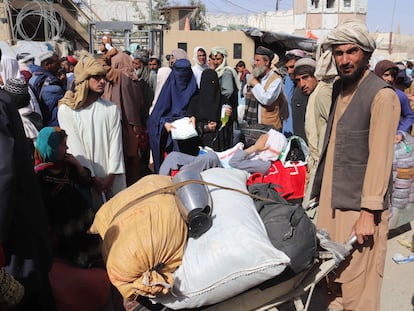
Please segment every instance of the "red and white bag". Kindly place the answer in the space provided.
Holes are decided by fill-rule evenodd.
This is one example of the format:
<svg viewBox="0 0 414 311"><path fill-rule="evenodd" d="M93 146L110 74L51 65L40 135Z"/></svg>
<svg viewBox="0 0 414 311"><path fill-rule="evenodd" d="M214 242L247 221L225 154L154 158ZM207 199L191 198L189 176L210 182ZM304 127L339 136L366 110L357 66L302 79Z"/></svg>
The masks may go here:
<svg viewBox="0 0 414 311"><path fill-rule="evenodd" d="M250 176L247 181L247 186L256 183L270 183L275 184L275 190L279 192L283 198L287 200L300 199L304 197L304 193L306 176L306 165L301 164L297 163L291 161L288 167L285 167L282 162L282 161L278 160L273 162L271 167L266 175L259 173L255 173Z"/></svg>

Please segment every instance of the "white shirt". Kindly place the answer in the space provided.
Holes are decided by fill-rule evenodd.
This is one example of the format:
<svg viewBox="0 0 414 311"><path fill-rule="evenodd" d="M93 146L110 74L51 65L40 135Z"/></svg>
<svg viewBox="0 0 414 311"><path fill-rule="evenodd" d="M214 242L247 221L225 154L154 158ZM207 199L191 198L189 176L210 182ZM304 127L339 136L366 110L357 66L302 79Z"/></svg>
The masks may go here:
<svg viewBox="0 0 414 311"><path fill-rule="evenodd" d="M109 197L111 197L126 187L125 170L123 155L122 138L120 116L117 106L113 103L100 98L96 102L86 107L77 110L73 110L66 105L60 105L58 111L58 120L61 128L65 130L68 136L67 138L68 152L72 154L80 161L82 165L90 169L93 176L104 178L111 174L116 174Z"/></svg>
<svg viewBox="0 0 414 311"><path fill-rule="evenodd" d="M262 79L261 77L260 83L256 84L251 90L254 96L260 104L258 108L258 123L261 123L261 113L262 107L261 105L265 106L269 106L273 104L276 100L282 91L283 85L282 79L280 77L274 80L268 87L265 92L264 87L271 76L275 74L271 69Z"/></svg>

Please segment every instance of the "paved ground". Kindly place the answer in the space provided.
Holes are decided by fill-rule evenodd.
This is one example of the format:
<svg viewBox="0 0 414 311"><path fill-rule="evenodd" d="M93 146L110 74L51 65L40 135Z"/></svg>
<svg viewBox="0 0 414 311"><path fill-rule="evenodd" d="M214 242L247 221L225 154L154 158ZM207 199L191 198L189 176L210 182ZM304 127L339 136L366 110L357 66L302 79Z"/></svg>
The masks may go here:
<svg viewBox="0 0 414 311"><path fill-rule="evenodd" d="M405 256L406 256L412 253L410 249L401 245L398 241L399 239L414 240L414 221L409 225L403 226L391 233L391 235L395 234L397 236L391 237L388 241L388 245L387 254L381 300L381 311L414 311L414 262L405 263L403 264L397 264L392 260L393 254L400 253Z"/></svg>
<svg viewBox="0 0 414 311"><path fill-rule="evenodd" d="M412 262L401 264L396 264L392 259L393 255L399 253L406 256L412 253L410 249L400 244L397 240L404 239L411 242L414 238L414 220L411 223L400 227L391 231L387 247L387 252L384 275L384 279L381 298L381 311L414 311L414 262ZM317 288L312 298L312 303L308 311L326 311L321 308L322 303L320 291L324 289ZM290 305L280 308L280 311L292 311L296 309Z"/></svg>

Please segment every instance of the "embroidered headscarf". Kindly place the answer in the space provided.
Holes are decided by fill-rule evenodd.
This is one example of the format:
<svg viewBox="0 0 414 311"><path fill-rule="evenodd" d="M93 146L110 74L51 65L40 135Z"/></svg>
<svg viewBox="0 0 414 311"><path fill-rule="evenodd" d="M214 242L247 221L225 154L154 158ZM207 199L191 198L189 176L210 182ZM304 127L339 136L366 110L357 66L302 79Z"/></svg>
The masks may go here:
<svg viewBox="0 0 414 311"><path fill-rule="evenodd" d="M36 147L34 156L35 158L35 164L37 165L41 163L54 162L58 161L59 150L59 146L65 137L67 136L65 131L58 127L44 127L39 133L36 142Z"/></svg>
<svg viewBox="0 0 414 311"><path fill-rule="evenodd" d="M75 92L69 91L66 92L64 97L59 101L59 105L64 104L75 110L81 108L84 104L87 98L89 89L89 77L96 75L105 75L106 71L102 65L98 63L94 57L90 55L84 55L78 62L74 69L75 79Z"/></svg>
<svg viewBox="0 0 414 311"><path fill-rule="evenodd" d="M345 44L349 44L349 43L358 45L364 52L372 53L376 48L376 44L374 39L370 35L366 25L359 21L346 21L338 26L330 32L320 45L317 52L317 66L315 76L320 79L331 76L335 76L338 74L332 52L332 45Z"/></svg>
<svg viewBox="0 0 414 311"><path fill-rule="evenodd" d="M28 106L30 103L30 97L28 89L28 84L23 80L15 78L12 78L5 81L4 90L10 95L13 100L13 101L17 108L18 109Z"/></svg>

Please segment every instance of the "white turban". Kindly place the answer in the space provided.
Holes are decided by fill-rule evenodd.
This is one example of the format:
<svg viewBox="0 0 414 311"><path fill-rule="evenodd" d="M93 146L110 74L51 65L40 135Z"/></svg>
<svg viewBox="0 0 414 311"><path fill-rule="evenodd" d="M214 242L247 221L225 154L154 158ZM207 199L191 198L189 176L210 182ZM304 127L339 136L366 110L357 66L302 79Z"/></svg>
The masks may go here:
<svg viewBox="0 0 414 311"><path fill-rule="evenodd" d="M217 53L219 53L226 57L227 57L227 51L224 47L218 46L214 47L211 50L212 55L217 55Z"/></svg>
<svg viewBox="0 0 414 311"><path fill-rule="evenodd" d="M211 54L215 56L219 53L223 55L223 60L222 64L218 66L215 70L220 80L225 70L227 70L231 71L235 83L238 90L242 89L241 88L240 80L237 73L233 67L227 65L227 51L224 47L218 46L217 47L213 47L211 50Z"/></svg>
<svg viewBox="0 0 414 311"><path fill-rule="evenodd" d="M327 77L331 77L337 75L337 72L332 52L332 45L345 44L357 44L364 52L372 53L376 48L376 44L374 39L370 35L366 25L359 21L346 21L338 26L330 32L320 45L317 52L317 65L315 75L319 80Z"/></svg>

